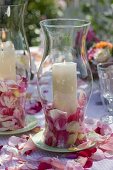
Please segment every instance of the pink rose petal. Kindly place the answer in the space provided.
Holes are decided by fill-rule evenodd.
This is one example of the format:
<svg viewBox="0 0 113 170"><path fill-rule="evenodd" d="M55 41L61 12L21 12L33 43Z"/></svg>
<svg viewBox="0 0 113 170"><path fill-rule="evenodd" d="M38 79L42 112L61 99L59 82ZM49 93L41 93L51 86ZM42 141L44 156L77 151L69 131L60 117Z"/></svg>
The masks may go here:
<svg viewBox="0 0 113 170"><path fill-rule="evenodd" d="M89 158L85 157L79 156L77 160L77 162L79 162L82 166L83 167L84 167L88 159Z"/></svg>
<svg viewBox="0 0 113 170"><path fill-rule="evenodd" d="M25 142L28 140L24 139L20 138L21 137L11 136L9 139L8 143L9 145L14 147L17 146L19 147L19 145L24 144L25 146Z"/></svg>
<svg viewBox="0 0 113 170"><path fill-rule="evenodd" d="M36 148L36 146L32 140L31 138L31 136L25 144L22 150L21 151L22 156L25 152L32 150L35 150Z"/></svg>
<svg viewBox="0 0 113 170"><path fill-rule="evenodd" d="M38 169L36 170L42 170L51 169L52 167L53 166L49 163L41 161L39 164Z"/></svg>
<svg viewBox="0 0 113 170"><path fill-rule="evenodd" d="M48 130L48 128L46 128L44 132L44 135L45 143L50 146L56 146L56 142L57 143L55 135L52 131Z"/></svg>
<svg viewBox="0 0 113 170"><path fill-rule="evenodd" d="M97 150L92 156L92 159L98 161L99 161L105 158L104 152L102 150L98 149Z"/></svg>
<svg viewBox="0 0 113 170"><path fill-rule="evenodd" d="M66 124L67 120L65 116L60 116L57 118L56 119L54 123L55 128L58 130L65 130L66 126Z"/></svg>
<svg viewBox="0 0 113 170"><path fill-rule="evenodd" d="M99 148L104 150L107 151L113 151L113 146L112 148L113 144L113 136L111 135L108 139L104 141L105 142L101 144L100 143Z"/></svg>
<svg viewBox="0 0 113 170"><path fill-rule="evenodd" d="M79 91L78 104L80 108L84 107L87 101L87 97L85 92L82 90Z"/></svg>
<svg viewBox="0 0 113 170"><path fill-rule="evenodd" d="M10 161L11 161L12 157L12 154L7 154L3 153L0 157L0 165L2 165Z"/></svg>
<svg viewBox="0 0 113 170"><path fill-rule="evenodd" d="M67 161L65 170L84 170L84 169L80 163L78 162L73 161L75 160L70 160L68 161Z"/></svg>
<svg viewBox="0 0 113 170"><path fill-rule="evenodd" d="M105 158L112 159L113 159L113 151L106 151L105 153L104 151Z"/></svg>
<svg viewBox="0 0 113 170"><path fill-rule="evenodd" d="M65 164L60 160L56 158L54 158L51 160L51 164L54 169L63 170L64 170L65 166Z"/></svg>
<svg viewBox="0 0 113 170"><path fill-rule="evenodd" d="M25 166L25 168L33 170L37 169L37 166L31 163L26 163Z"/></svg>
<svg viewBox="0 0 113 170"><path fill-rule="evenodd" d="M4 145L1 150L2 152L13 155L13 156L17 156L19 153L18 149L14 147L8 145Z"/></svg>
<svg viewBox="0 0 113 170"><path fill-rule="evenodd" d="M105 135L110 135L112 132L112 130L108 124L98 121L97 124L97 128L100 128L100 132L99 133L104 136Z"/></svg>
<svg viewBox="0 0 113 170"><path fill-rule="evenodd" d="M57 109L52 109L54 110L50 110L49 113L49 114L52 119L52 120L56 120L56 119L60 117L58 116L65 117L66 120L67 116L67 113L59 110Z"/></svg>
<svg viewBox="0 0 113 170"><path fill-rule="evenodd" d="M99 148L106 151L113 151L113 143L109 143L108 141L108 143L100 145Z"/></svg>

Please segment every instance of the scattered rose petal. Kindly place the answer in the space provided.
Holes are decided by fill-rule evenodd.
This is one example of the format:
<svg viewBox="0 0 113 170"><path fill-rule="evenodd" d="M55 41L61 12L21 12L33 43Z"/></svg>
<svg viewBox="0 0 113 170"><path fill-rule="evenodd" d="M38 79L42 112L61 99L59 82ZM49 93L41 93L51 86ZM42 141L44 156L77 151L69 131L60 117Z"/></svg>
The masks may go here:
<svg viewBox="0 0 113 170"><path fill-rule="evenodd" d="M2 164L9 162L7 161L11 161L12 157L12 154L7 154L3 153L0 157L0 165L4 165Z"/></svg>
<svg viewBox="0 0 113 170"><path fill-rule="evenodd" d="M21 151L22 156L24 153L28 154L29 152L29 155L32 151L32 150L36 149L36 146L32 140L31 138L31 136L25 144L22 150Z"/></svg>
<svg viewBox="0 0 113 170"><path fill-rule="evenodd" d="M51 169L52 167L52 165L46 162L42 162L44 161L40 162L37 170L42 170Z"/></svg>
<svg viewBox="0 0 113 170"><path fill-rule="evenodd" d="M14 147L6 145L4 145L1 150L7 153L14 154L12 155L17 156L19 153L18 149Z"/></svg>
<svg viewBox="0 0 113 170"><path fill-rule="evenodd" d="M98 161L99 161L105 158L104 153L102 150L98 149L97 150L92 156L92 159Z"/></svg>
<svg viewBox="0 0 113 170"><path fill-rule="evenodd" d="M9 139L8 143L9 145L15 147L13 146L18 146L19 150L20 149L20 145L25 145L25 143L27 140L19 137L13 136L12 135Z"/></svg>
<svg viewBox="0 0 113 170"><path fill-rule="evenodd" d="M104 151L105 158L108 158L109 159L113 158L113 151L106 151L105 153Z"/></svg>
<svg viewBox="0 0 113 170"><path fill-rule="evenodd" d="M98 121L97 124L97 129L96 127L95 132L103 136L106 135L110 135L112 132L112 130L108 124Z"/></svg>
<svg viewBox="0 0 113 170"><path fill-rule="evenodd" d="M25 168L32 170L38 169L37 168L37 166L29 163L26 163L25 166Z"/></svg>
<svg viewBox="0 0 113 170"><path fill-rule="evenodd" d="M75 162L74 160L69 160L68 162L67 160L66 167L64 170L84 170L84 169L79 162Z"/></svg>
<svg viewBox="0 0 113 170"><path fill-rule="evenodd" d="M51 160L51 164L54 169L63 170L64 170L65 166L65 164L60 160L56 158L54 158Z"/></svg>
<svg viewBox="0 0 113 170"><path fill-rule="evenodd" d="M84 168L88 168L92 167L93 163L93 160L90 158L88 158L85 165L84 164Z"/></svg>
<svg viewBox="0 0 113 170"><path fill-rule="evenodd" d="M80 163L82 166L83 168L85 166L88 159L89 158L85 157L79 156L77 160L76 161Z"/></svg>

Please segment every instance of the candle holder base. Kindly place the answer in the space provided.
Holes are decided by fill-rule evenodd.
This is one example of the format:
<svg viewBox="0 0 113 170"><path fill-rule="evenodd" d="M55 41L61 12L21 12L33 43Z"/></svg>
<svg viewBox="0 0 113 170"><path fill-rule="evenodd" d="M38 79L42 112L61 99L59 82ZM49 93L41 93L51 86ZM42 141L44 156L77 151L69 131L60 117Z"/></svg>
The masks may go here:
<svg viewBox="0 0 113 170"><path fill-rule="evenodd" d="M25 121L25 127L23 128L12 131L8 131L0 132L0 136L5 135L12 135L24 133L29 131L33 129L37 126L37 122L38 123L36 118L34 117L36 116L33 116L27 115Z"/></svg>
<svg viewBox="0 0 113 170"><path fill-rule="evenodd" d="M95 146L95 142L91 142L89 139L85 144L84 146L84 144L80 146L78 145L77 147L67 148L61 148L49 146L44 143L44 134L43 136L44 132L44 129L32 137L33 142L34 142L37 147L46 151L55 152L61 153L76 152L87 149L91 148Z"/></svg>

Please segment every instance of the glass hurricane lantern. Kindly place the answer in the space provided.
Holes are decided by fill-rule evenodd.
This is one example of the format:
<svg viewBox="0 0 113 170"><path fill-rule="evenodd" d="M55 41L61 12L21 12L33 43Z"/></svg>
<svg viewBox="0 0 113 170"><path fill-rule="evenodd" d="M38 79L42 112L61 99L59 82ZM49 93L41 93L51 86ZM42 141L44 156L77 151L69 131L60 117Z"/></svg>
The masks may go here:
<svg viewBox="0 0 113 170"><path fill-rule="evenodd" d="M24 18L24 14L25 4L22 4L18 5L10 5L0 6L0 131L4 131L15 130L22 128L25 126L25 112L26 92L27 88L30 74L30 59L28 47L25 35L24 26L23 27Z"/></svg>
<svg viewBox="0 0 113 170"><path fill-rule="evenodd" d="M38 88L40 96L44 110L45 116L44 142L47 145L56 147L65 148L78 145L83 142L87 140L85 135L84 128L84 118L86 107L89 97L91 93L92 83L92 77L89 65L88 64L86 55L85 44L87 32L90 24L89 22L83 20L73 19L49 19L40 22L41 26L43 30L45 37L45 47L44 54L38 73Z"/></svg>

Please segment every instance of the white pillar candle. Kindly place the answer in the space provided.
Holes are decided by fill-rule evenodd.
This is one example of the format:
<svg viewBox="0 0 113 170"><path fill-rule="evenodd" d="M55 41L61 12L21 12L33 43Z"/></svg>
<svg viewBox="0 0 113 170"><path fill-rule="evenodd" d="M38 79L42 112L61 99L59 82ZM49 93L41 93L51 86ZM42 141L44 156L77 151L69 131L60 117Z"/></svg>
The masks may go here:
<svg viewBox="0 0 113 170"><path fill-rule="evenodd" d="M65 62L63 63L57 63L53 65L52 70L53 88L53 100L54 106L56 109L64 111L68 113L74 113L76 111L77 105L77 76L76 67L76 63L70 62Z"/></svg>
<svg viewBox="0 0 113 170"><path fill-rule="evenodd" d="M8 80L12 79L10 80L16 80L16 55L14 47L12 43L8 41L6 42L1 43L0 56L0 80L8 79Z"/></svg>

